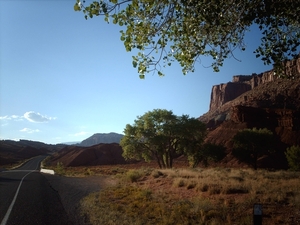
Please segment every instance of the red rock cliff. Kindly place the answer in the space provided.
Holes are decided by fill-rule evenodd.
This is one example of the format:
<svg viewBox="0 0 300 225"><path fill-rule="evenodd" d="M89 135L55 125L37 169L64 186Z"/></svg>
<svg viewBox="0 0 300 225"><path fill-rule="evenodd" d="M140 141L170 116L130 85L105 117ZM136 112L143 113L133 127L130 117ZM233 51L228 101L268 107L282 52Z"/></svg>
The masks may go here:
<svg viewBox="0 0 300 225"><path fill-rule="evenodd" d="M225 84L214 85L212 88L211 94L210 107L209 111L214 111L219 107L232 100L236 98L242 94L262 84L276 80L278 76L274 76L274 71L270 70L260 74L244 75L239 75L233 76L233 81ZM285 73L289 76L300 76L300 58L292 60L285 63Z"/></svg>

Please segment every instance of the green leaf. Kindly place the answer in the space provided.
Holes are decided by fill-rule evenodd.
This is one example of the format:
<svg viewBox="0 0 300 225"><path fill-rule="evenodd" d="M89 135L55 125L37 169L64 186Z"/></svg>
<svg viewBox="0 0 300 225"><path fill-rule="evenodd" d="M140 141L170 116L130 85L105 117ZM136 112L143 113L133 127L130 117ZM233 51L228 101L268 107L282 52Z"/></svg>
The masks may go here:
<svg viewBox="0 0 300 225"><path fill-rule="evenodd" d="M145 79L145 75L144 74L140 74L142 75L139 75L140 80L141 79Z"/></svg>
<svg viewBox="0 0 300 225"><path fill-rule="evenodd" d="M81 9L79 5L77 4L79 3L75 3L74 7L74 11L80 11Z"/></svg>
<svg viewBox="0 0 300 225"><path fill-rule="evenodd" d="M201 60L200 56L209 56L213 57L212 69L217 72L222 65L223 60L234 53L234 49L245 50L244 35L255 22L262 35L261 42L254 54L267 64L274 64L292 57L294 53L298 53L300 45L299 11L300 1L278 1L269 1L271 10L267 13L265 8L256 5L259 1L212 1L210 5L206 3L210 1L183 0L178 3L174 1L160 1L158 5L154 0L132 0L128 1L108 0L93 0L90 5L84 6L79 5L80 0L75 0L74 11L82 11L86 19L105 14L105 21L108 22L111 15L114 24L126 27L125 35L120 37L124 44L126 51L139 50L143 52L144 57L141 61L146 68L140 68L139 73L147 73L167 66L171 66L170 61L178 60L184 74L193 71L195 63ZM170 8L170 2L175 3ZM153 59L150 64L148 59Z"/></svg>
<svg viewBox="0 0 300 225"><path fill-rule="evenodd" d="M136 61L132 61L132 64L135 69L137 66L137 62Z"/></svg>
<svg viewBox="0 0 300 225"><path fill-rule="evenodd" d="M165 75L160 71L158 71L158 75L161 77Z"/></svg>

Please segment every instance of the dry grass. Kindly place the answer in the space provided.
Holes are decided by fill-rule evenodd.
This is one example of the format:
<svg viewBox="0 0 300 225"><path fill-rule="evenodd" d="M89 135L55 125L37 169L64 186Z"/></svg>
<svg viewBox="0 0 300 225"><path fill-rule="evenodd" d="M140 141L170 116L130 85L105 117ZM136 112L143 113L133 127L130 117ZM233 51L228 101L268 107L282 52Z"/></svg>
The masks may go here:
<svg viewBox="0 0 300 225"><path fill-rule="evenodd" d="M82 169L82 173L103 174L110 174L121 181L117 185L87 196L81 201L82 212L91 224L159 224L163 225L174 224L252 224L252 208L254 203L259 203L263 205L263 225L286 224L300 224L300 172L280 171L273 172L262 170L255 171L250 169L223 169L219 168L199 169L173 169L163 170L147 168L133 169L114 167L96 167L87 169Z"/></svg>

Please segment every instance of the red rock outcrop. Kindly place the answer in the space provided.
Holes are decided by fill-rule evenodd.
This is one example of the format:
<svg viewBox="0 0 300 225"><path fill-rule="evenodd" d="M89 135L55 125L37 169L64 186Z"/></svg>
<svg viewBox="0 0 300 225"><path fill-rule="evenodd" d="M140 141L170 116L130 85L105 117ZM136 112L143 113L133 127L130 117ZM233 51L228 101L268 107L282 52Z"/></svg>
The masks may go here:
<svg viewBox="0 0 300 225"><path fill-rule="evenodd" d="M285 159L284 152L288 146L295 145L300 145L300 58L285 63L286 67L286 73L291 79L281 79L275 76L273 70L262 73L258 75L254 74L249 76L233 76L233 82L214 86L212 90L210 110L198 119L207 124L208 135L205 141L226 146L229 153L224 162L226 165L232 165L232 160L236 160L230 154L232 147L232 139L237 132L246 128L266 128L272 131L276 138L276 154L266 157L261 162L261 167L266 167L279 168L286 168L287 164ZM224 96L232 96L230 98Z"/></svg>
<svg viewBox="0 0 300 225"><path fill-rule="evenodd" d="M239 82L230 82L226 84L224 84L216 85L212 87L211 96L210 106L210 110L214 110L223 105L223 104L232 100L244 93L250 90L251 90L251 86L247 83Z"/></svg>
<svg viewBox="0 0 300 225"><path fill-rule="evenodd" d="M274 70L270 70L260 74L244 75L239 75L233 76L232 82L229 82L225 84L214 85L212 88L211 94L210 107L209 111L213 111L227 102L231 101L242 94L256 87L265 83L280 79L276 76L274 76ZM290 77L300 77L300 58L292 60L285 63L285 74Z"/></svg>

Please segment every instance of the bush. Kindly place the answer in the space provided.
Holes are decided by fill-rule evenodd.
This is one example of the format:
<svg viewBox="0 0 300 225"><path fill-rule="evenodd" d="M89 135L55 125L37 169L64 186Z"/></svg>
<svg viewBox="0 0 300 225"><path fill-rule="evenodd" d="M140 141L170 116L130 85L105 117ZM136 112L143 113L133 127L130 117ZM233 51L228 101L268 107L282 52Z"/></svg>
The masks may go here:
<svg viewBox="0 0 300 225"><path fill-rule="evenodd" d="M288 147L285 153L288 163L290 169L296 171L300 171L300 146L291 146L289 149Z"/></svg>
<svg viewBox="0 0 300 225"><path fill-rule="evenodd" d="M137 182L142 176L141 172L136 170L129 170L126 174L126 175L131 182L134 183L132 182Z"/></svg>
<svg viewBox="0 0 300 225"><path fill-rule="evenodd" d="M62 162L57 162L56 168L55 169L55 173L59 175L65 175L66 171L65 172L65 167Z"/></svg>
<svg viewBox="0 0 300 225"><path fill-rule="evenodd" d="M164 176L164 175L161 171L157 170L153 170L155 171L151 171L153 172L151 173L154 178L159 178L160 176Z"/></svg>

